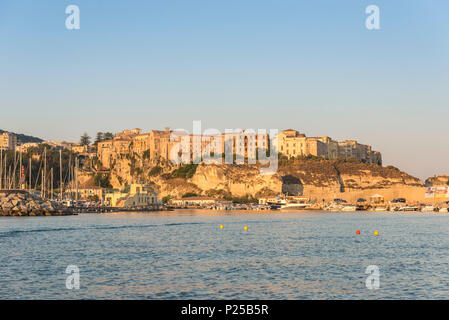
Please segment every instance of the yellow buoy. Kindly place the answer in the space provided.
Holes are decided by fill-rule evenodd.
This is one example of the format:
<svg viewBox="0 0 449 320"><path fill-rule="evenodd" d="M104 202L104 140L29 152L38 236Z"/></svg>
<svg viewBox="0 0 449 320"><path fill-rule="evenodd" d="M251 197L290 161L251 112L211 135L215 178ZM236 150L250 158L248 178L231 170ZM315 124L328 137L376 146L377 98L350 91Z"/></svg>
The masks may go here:
<svg viewBox="0 0 449 320"><path fill-rule="evenodd" d="M246 226L244 226L244 230L247 231L248 229L248 227Z"/></svg>
<svg viewBox="0 0 449 320"><path fill-rule="evenodd" d="M224 227L221 223L220 228L221 229L225 228Z"/></svg>
<svg viewBox="0 0 449 320"><path fill-rule="evenodd" d="M379 234L378 230L375 230L374 233L375 236L378 236Z"/></svg>

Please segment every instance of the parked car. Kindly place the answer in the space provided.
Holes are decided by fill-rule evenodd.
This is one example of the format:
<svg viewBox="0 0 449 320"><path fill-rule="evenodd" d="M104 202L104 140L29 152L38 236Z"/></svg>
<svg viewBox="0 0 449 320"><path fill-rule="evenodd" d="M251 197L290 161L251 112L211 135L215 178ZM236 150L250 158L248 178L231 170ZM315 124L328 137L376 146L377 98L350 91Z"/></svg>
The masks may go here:
<svg viewBox="0 0 449 320"><path fill-rule="evenodd" d="M404 198L397 198L393 200L392 199L391 203L406 203L406 199Z"/></svg>

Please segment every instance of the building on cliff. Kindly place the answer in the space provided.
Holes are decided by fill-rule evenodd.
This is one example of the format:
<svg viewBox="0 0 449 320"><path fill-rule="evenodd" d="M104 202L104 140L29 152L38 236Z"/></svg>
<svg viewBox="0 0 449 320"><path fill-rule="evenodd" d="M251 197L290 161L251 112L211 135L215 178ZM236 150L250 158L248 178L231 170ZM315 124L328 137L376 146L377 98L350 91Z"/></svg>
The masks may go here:
<svg viewBox="0 0 449 320"><path fill-rule="evenodd" d="M80 187L78 188L79 196L81 200L88 200L92 199L97 198L97 201L102 201L104 196L104 191L106 190L102 188L97 186L93 186L95 187Z"/></svg>
<svg viewBox="0 0 449 320"><path fill-rule="evenodd" d="M269 148L269 135L240 130L229 133L224 133L196 135L190 134L183 131L174 131L169 128L162 130L152 130L148 133L142 133L141 129L125 130L116 134L112 140L106 140L98 143L97 152L97 156L103 168L110 169L116 159L130 153L136 153L143 157L147 156L151 159L169 160L175 156L187 155L190 161L194 161L199 154L203 159L205 155L211 156L230 152L234 155L238 155L242 158L246 158L255 157L258 148Z"/></svg>
<svg viewBox="0 0 449 320"><path fill-rule="evenodd" d="M300 156L309 156L309 155L331 159L356 159L363 162L370 163L382 164L382 158L380 152L375 151L368 145L361 144L354 140L336 141L331 138L326 136L314 137L309 137L293 129L287 129L278 134L278 149L280 153L292 158Z"/></svg>
<svg viewBox="0 0 449 320"><path fill-rule="evenodd" d="M158 207L158 195L156 191L155 191L147 185L137 184L132 184L121 191L117 191L105 194L105 200L104 202L106 206L122 208L143 207Z"/></svg>
<svg viewBox="0 0 449 320"><path fill-rule="evenodd" d="M14 134L7 132L2 132L4 133L0 134L0 150L6 151L7 150L15 150L17 143L17 138Z"/></svg>
<svg viewBox="0 0 449 320"><path fill-rule="evenodd" d="M256 159L256 154L259 149L270 150L270 134L239 130L225 133L207 133L199 135L190 134L184 131L174 131L169 128L162 130L153 130L143 134L141 129L125 130L115 135L112 140L106 140L98 143L97 156L104 169L111 169L115 160L131 153L137 154L144 158L157 159L168 161L178 157L184 162L193 162L199 158L205 159L208 155L209 157L226 154L232 156L235 162L241 163L242 159ZM327 136L309 137L293 129L287 129L278 134L277 151L289 157L307 156L311 155L328 159L357 159L363 162L382 164L381 153L372 150L371 146L361 144L354 140L336 141Z"/></svg>

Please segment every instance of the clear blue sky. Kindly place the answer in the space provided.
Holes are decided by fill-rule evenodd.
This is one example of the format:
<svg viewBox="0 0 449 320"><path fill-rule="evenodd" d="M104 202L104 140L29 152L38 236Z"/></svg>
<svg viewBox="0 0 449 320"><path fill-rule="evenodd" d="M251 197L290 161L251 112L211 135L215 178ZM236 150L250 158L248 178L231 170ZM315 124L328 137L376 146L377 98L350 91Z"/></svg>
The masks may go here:
<svg viewBox="0 0 449 320"><path fill-rule="evenodd" d="M204 128L295 128L309 135L328 135L339 140L351 138L370 145L382 152L385 164L391 164L422 178L438 173L449 173L449 1L377 1L222 0L134 1L42 1L1 0L0 5L0 129L56 140L77 140L85 130L93 137L98 130L116 132L126 128L140 127L146 131L166 127L191 129L193 120L202 120ZM70 4L78 4L81 14L81 29L72 31L65 29L65 7ZM371 4L380 6L380 30L370 31L365 28L365 8Z"/></svg>

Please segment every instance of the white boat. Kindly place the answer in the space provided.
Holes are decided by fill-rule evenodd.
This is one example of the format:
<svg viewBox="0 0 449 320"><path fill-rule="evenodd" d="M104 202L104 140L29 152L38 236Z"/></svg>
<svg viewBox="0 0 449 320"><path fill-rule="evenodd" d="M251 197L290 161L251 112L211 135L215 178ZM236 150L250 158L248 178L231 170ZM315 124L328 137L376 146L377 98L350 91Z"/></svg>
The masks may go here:
<svg viewBox="0 0 449 320"><path fill-rule="evenodd" d="M441 213L448 213L449 211L449 209L447 208L440 208L439 211Z"/></svg>
<svg viewBox="0 0 449 320"><path fill-rule="evenodd" d="M330 205L325 208L324 209L328 211L332 211L336 212L337 211L341 211L343 206L339 204L335 203L331 203Z"/></svg>
<svg viewBox="0 0 449 320"><path fill-rule="evenodd" d="M384 207L378 207L374 208L374 211L379 212L383 212L388 211L388 208Z"/></svg>
<svg viewBox="0 0 449 320"><path fill-rule="evenodd" d="M427 205L429 206L425 206L421 208L421 212L433 212L435 211L435 207L431 205Z"/></svg>
<svg viewBox="0 0 449 320"><path fill-rule="evenodd" d="M347 211L352 212L357 210L357 207L353 205L345 205L347 206L343 206L341 209L341 211Z"/></svg>
<svg viewBox="0 0 449 320"><path fill-rule="evenodd" d="M287 202L289 203L283 204L281 205L280 209L303 209L309 206L311 204L305 203L291 202Z"/></svg>
<svg viewBox="0 0 449 320"><path fill-rule="evenodd" d="M406 206L399 208L398 212L399 211L405 211L403 212L408 211L406 212L414 211L418 211L419 208L416 206Z"/></svg>

